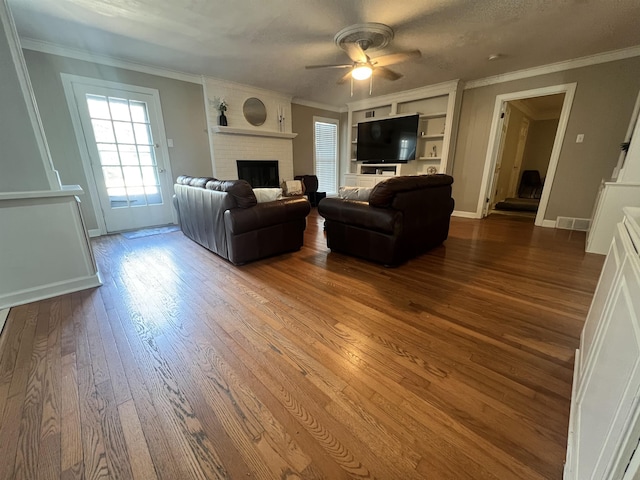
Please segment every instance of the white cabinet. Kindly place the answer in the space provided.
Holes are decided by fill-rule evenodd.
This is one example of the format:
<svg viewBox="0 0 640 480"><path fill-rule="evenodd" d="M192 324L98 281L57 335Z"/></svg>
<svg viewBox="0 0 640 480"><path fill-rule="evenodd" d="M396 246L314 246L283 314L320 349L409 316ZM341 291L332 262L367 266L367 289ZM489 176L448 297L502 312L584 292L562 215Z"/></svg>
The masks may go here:
<svg viewBox="0 0 640 480"><path fill-rule="evenodd" d="M446 173L452 171L448 160L453 157L452 145L454 144L453 134L455 130L460 103L459 81L455 81L394 94L357 101L348 104L349 137L347 141L349 145L349 158L341 184L348 185L348 181L363 187L362 183L372 183L372 179L360 178L362 165L357 160L357 139L358 123L362 122L387 118L395 116L419 114L418 136L416 150L416 159L394 170L394 175L426 174L433 173ZM374 182L374 184L385 179L384 177ZM351 177L352 173L359 177Z"/></svg>
<svg viewBox="0 0 640 480"><path fill-rule="evenodd" d="M640 438L640 427L638 401L640 390L640 319L640 208L624 208L625 218L617 227L581 337L580 350L576 351L576 356L566 463L564 480L607 479L620 479L627 468ZM626 478L634 478L634 472L627 472Z"/></svg>
<svg viewBox="0 0 640 480"><path fill-rule="evenodd" d="M621 153L618 165L614 171L614 179L609 182L602 182L595 206L590 229L588 233L586 247L586 252L605 254L613 235L613 226L622 220L622 206L640 206L640 121L638 121L638 114L640 110L640 95L639 93L625 139L630 144L627 153Z"/></svg>

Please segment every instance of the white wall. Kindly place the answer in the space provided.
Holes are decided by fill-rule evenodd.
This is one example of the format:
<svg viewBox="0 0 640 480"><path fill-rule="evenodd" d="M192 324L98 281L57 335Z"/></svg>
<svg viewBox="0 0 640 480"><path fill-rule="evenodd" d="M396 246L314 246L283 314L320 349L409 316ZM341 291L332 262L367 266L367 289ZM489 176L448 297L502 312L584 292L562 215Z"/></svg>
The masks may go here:
<svg viewBox="0 0 640 480"><path fill-rule="evenodd" d="M280 180L293 179L293 144L291 139L261 137L257 136L214 133L210 128L218 124L218 112L214 104L215 98L223 99L228 105L227 116L228 126L253 131L279 132L278 115L279 108L284 114L284 131L291 134L291 97L276 92L206 77L203 82L205 93L205 103L208 118L213 174L217 179L237 179L237 171L236 160L278 160ZM245 100L252 97L258 98L266 105L267 117L264 124L257 127L249 124L243 116L242 109Z"/></svg>

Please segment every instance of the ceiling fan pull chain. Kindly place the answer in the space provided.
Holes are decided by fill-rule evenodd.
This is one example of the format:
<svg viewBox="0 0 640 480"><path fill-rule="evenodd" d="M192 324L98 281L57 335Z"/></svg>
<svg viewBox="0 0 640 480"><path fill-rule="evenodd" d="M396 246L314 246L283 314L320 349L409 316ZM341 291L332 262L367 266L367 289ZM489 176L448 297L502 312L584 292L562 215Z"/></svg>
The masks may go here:
<svg viewBox="0 0 640 480"><path fill-rule="evenodd" d="M350 79L351 97L353 97L353 79L352 75Z"/></svg>

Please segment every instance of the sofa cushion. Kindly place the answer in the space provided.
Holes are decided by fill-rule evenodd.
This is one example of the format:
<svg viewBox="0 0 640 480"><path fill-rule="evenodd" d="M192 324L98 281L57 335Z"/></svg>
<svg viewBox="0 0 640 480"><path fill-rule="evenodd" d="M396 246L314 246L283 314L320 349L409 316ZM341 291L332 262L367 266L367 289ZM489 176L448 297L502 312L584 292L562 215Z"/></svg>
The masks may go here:
<svg viewBox="0 0 640 480"><path fill-rule="evenodd" d="M373 187L340 186L342 187L339 187L338 196L342 199L360 201L365 202L369 201L369 198Z"/></svg>
<svg viewBox="0 0 640 480"><path fill-rule="evenodd" d="M301 180L288 180L283 182L282 183L283 195L288 197L293 196L302 196L304 193L304 186Z"/></svg>
<svg viewBox="0 0 640 480"><path fill-rule="evenodd" d="M283 195L283 190L280 188L254 188L253 191L257 199L257 203L263 203L270 202L282 199Z"/></svg>
<svg viewBox="0 0 640 480"><path fill-rule="evenodd" d="M257 201L256 197L249 183L245 180L209 180L206 184L205 188L211 190L225 192L231 195L235 199L237 207L244 208L248 208L256 205Z"/></svg>
<svg viewBox="0 0 640 480"><path fill-rule="evenodd" d="M443 174L436 174L434 175L404 176L391 177L384 181L377 184L373 189L369 198L369 204L378 207L390 207L397 193L418 189L450 185L454 182L451 176Z"/></svg>

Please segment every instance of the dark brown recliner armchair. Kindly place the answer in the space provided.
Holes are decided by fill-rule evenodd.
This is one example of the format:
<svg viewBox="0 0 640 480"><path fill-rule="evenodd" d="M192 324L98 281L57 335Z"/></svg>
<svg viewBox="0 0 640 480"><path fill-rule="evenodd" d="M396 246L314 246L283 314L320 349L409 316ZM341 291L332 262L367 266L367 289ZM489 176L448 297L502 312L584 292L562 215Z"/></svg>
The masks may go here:
<svg viewBox="0 0 640 480"><path fill-rule="evenodd" d="M355 201L338 198L326 198L319 203L318 211L325 219L327 246L333 251L360 257L390 266L394 266L441 244L448 236L450 217L454 207L454 201L451 195L453 177L446 175L433 175L392 177L376 185L371 192L368 202Z"/></svg>

